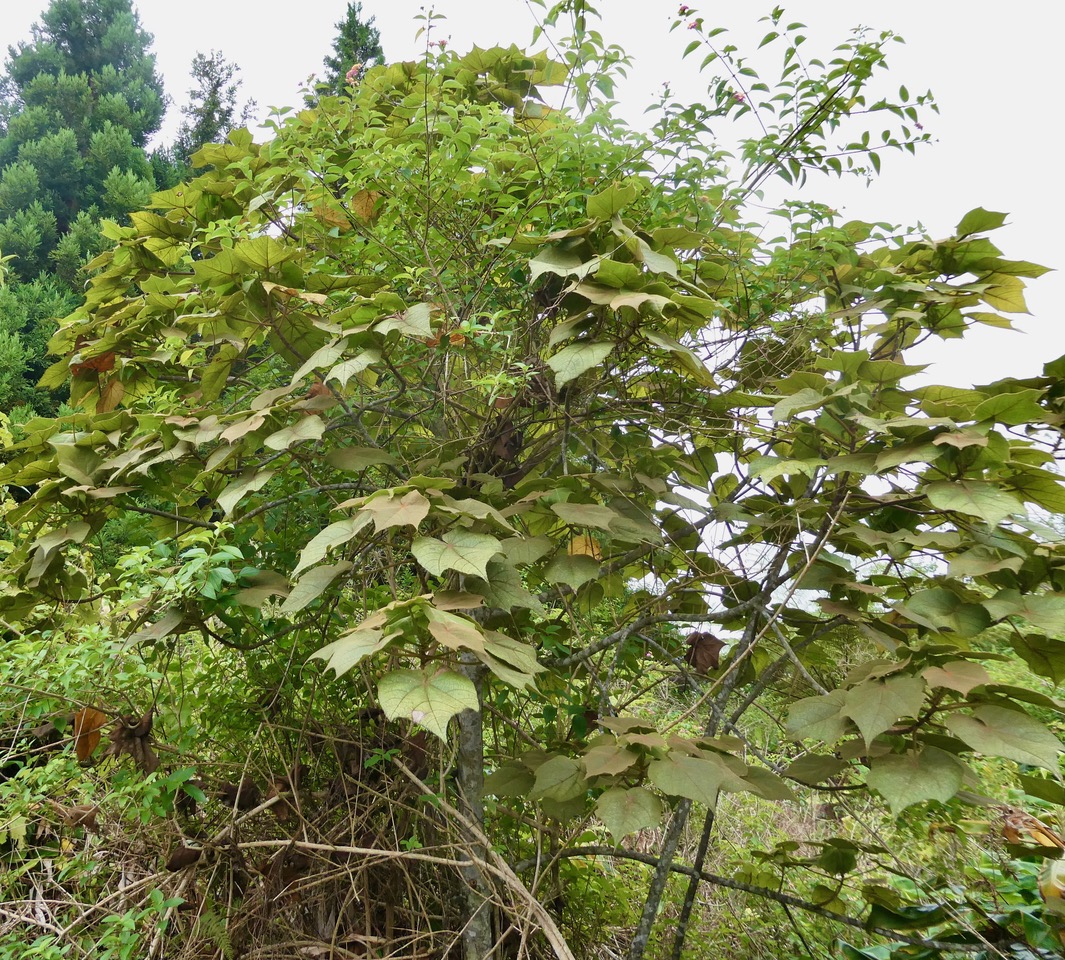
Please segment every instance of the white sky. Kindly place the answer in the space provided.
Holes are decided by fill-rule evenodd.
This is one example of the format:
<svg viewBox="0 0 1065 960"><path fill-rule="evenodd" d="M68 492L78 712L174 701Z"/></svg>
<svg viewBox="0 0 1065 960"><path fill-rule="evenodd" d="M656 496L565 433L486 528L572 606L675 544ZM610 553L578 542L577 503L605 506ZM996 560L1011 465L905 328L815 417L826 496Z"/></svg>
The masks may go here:
<svg viewBox="0 0 1065 960"><path fill-rule="evenodd" d="M900 33L908 43L891 51L891 89L905 83L912 91L934 90L942 112L924 123L938 142L913 156L885 152L883 175L868 188L860 181L811 180L804 195L826 202L853 218L908 224L921 222L933 236L946 236L966 211L977 206L1010 213L1009 226L993 237L1008 258L1032 260L1060 270L1065 264L1065 198L1057 130L1063 95L1060 43L1065 23L1063 0L1016 0L1006 7L983 0L962 3L931 0L782 0L787 18L808 24L808 49L826 55L859 23ZM257 0L138 0L142 25L155 36L154 48L168 94L180 105L187 95L189 63L196 52L217 49L242 68L244 95L255 98L262 109L299 103L298 87L311 73L320 72L347 0L301 0L296 4L265 4ZM1043 363L1065 353L1065 280L1059 272L1031 282L1027 299L1032 316L1020 319L1027 336L987 329L961 342L951 341L922 358L934 361L932 378L961 385L1039 373ZM678 96L698 101L704 94L696 68L701 55L682 62L680 55L693 33L667 31L679 4L668 0L593 0L605 17L598 27L608 41L618 43L635 59L631 82L618 95L632 122L667 79ZM460 51L474 45L529 43L535 9L524 0L436 0L435 11L446 16L433 30ZM363 14L375 16L387 59L412 59L424 48L424 38L415 42L419 0L363 0ZM767 28L757 22L774 4L742 1L728 5L690 2L706 20L731 28L735 39L754 37L755 45ZM48 0L0 0L0 43L4 47L24 39ZM176 105L165 129L177 127Z"/></svg>

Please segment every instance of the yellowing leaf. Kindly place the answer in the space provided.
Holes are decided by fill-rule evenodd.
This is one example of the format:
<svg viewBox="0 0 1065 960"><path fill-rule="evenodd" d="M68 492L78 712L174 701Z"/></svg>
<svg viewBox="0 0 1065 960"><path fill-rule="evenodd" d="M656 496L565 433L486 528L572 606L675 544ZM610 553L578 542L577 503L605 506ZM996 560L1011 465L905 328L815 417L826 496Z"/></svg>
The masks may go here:
<svg viewBox="0 0 1065 960"><path fill-rule="evenodd" d="M500 549L500 543L495 537L462 529L446 532L441 539L420 537L413 542L411 549L417 561L432 575L439 576L450 570L487 579L486 564Z"/></svg>
<svg viewBox="0 0 1065 960"><path fill-rule="evenodd" d="M965 696L976 686L990 683L991 679L986 670L981 664L970 661L960 660L946 663L943 667L932 667L925 670L923 676L929 685L956 690Z"/></svg>
<svg viewBox="0 0 1065 960"><path fill-rule="evenodd" d="M424 727L441 739L446 741L448 721L465 709L478 710L479 705L476 688L470 679L452 671L442 671L434 674L412 670L394 670L383 676L378 686L379 702L388 719L407 718Z"/></svg>
<svg viewBox="0 0 1065 960"><path fill-rule="evenodd" d="M325 431L325 422L318 416L308 416L302 418L294 424L270 435L263 442L267 448L278 451L287 449L297 443L309 440L316 440L322 437Z"/></svg>
<svg viewBox="0 0 1065 960"><path fill-rule="evenodd" d="M375 530L379 531L396 526L411 526L416 528L428 514L430 509L430 501L418 490L410 490L401 497L396 497L392 494L375 496L365 502L361 510L373 517Z"/></svg>

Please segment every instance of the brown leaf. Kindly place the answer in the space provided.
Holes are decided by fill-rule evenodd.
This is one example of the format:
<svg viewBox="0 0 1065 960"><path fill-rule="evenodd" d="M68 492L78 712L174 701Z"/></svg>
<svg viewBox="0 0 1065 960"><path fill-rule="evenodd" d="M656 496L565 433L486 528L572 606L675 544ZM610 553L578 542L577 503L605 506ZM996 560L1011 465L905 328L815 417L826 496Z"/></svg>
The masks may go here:
<svg viewBox="0 0 1065 960"><path fill-rule="evenodd" d="M97 414L113 411L118 405L124 396L125 389L124 384L115 376L106 385L100 386L99 397L96 407Z"/></svg>
<svg viewBox="0 0 1065 960"><path fill-rule="evenodd" d="M73 734L75 752L79 762L86 762L91 756L99 744L101 737L101 730L107 721L107 717L103 712L86 706L74 715Z"/></svg>
<svg viewBox="0 0 1065 960"><path fill-rule="evenodd" d="M375 219L375 210L378 201L383 194L379 191L361 189L352 198L350 205L351 212L360 220L364 222L370 222Z"/></svg>
<svg viewBox="0 0 1065 960"><path fill-rule="evenodd" d="M165 865L166 870L174 872L184 869L196 863L201 857L203 852L202 849L179 845L171 853Z"/></svg>
<svg viewBox="0 0 1065 960"><path fill-rule="evenodd" d="M719 665L720 652L726 644L708 632L693 632L687 639L688 649L685 660L693 669L697 673L705 675L710 670L716 670Z"/></svg>
<svg viewBox="0 0 1065 960"><path fill-rule="evenodd" d="M73 375L78 375L86 371L106 372L114 368L115 364L115 352L106 352L90 358L86 359L82 363L72 364L70 370Z"/></svg>

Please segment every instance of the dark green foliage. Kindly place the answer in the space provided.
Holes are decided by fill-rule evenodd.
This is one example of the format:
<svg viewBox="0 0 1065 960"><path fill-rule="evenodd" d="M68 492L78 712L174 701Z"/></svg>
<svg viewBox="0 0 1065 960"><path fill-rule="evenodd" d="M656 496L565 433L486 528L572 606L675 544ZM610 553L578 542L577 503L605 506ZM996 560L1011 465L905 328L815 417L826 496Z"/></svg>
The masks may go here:
<svg viewBox="0 0 1065 960"><path fill-rule="evenodd" d="M36 390L34 386L46 367L47 341L56 329L57 319L64 316L77 306L78 299L65 283L54 277L43 277L33 281L0 288L0 409L7 411L18 405L28 405L42 413L54 413L65 390L52 393ZM91 225L95 243L96 228ZM67 238L77 235L72 231Z"/></svg>
<svg viewBox="0 0 1065 960"><path fill-rule="evenodd" d="M238 94L241 82L236 76L240 69L237 65L228 63L221 52L212 50L209 56L198 52L192 61L192 74L195 84L189 92L189 103L181 109L184 117L175 146L175 154L187 164L191 162L192 155L203 145L223 141L230 130L247 122L255 106L254 99L238 106Z"/></svg>
<svg viewBox="0 0 1065 960"><path fill-rule="evenodd" d="M326 70L323 84L329 92L339 96L345 95L351 85L348 74L357 65L361 65L360 74L373 66L385 62L378 29L374 26L375 17L363 20L361 2L350 2L345 17L335 25L339 33L333 44L333 54L324 59Z"/></svg>
<svg viewBox="0 0 1065 960"><path fill-rule="evenodd" d="M160 125L165 107L162 84L149 49L152 37L141 29L130 0L55 0L33 28L33 41L9 49L0 115L0 249L16 257L10 270L23 281L49 269L50 257L57 252L64 279L72 280L71 255L75 249L86 251L94 246L86 239L85 211L94 222L100 214L120 218L143 203L157 184L142 146ZM58 251L57 245L76 222L80 236Z"/></svg>

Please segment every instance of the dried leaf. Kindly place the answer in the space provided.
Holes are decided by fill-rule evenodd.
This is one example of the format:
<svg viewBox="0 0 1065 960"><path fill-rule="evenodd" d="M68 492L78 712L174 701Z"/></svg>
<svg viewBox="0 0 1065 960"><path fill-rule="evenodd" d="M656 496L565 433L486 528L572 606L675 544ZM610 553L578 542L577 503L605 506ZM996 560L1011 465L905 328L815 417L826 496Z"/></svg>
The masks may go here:
<svg viewBox="0 0 1065 960"><path fill-rule="evenodd" d="M101 730L107 721L107 715L93 708L87 707L77 712L74 717L73 733L75 752L79 762L86 762L91 756L99 744L101 737Z"/></svg>
<svg viewBox="0 0 1065 960"><path fill-rule="evenodd" d="M695 672L704 675L711 670L716 670L719 666L720 651L724 648L725 643L708 632L694 632L687 637L688 650L685 657L685 662L692 667Z"/></svg>

